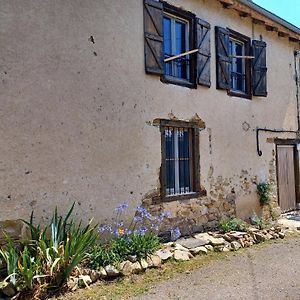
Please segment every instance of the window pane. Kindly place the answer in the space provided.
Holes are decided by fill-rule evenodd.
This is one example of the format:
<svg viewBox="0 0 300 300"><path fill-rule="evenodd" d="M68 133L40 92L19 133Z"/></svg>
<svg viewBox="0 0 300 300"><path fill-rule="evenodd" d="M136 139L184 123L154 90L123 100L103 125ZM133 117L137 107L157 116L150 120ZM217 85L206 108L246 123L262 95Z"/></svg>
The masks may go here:
<svg viewBox="0 0 300 300"><path fill-rule="evenodd" d="M166 159L166 193L167 195L174 194L175 190L175 174L174 145L174 132L172 128L169 128L165 129L165 139Z"/></svg>
<svg viewBox="0 0 300 300"><path fill-rule="evenodd" d="M175 24L176 47L175 54L179 54L185 52L186 52L186 24L176 21ZM176 67L177 77L187 79L187 57L183 57L177 60L176 61Z"/></svg>
<svg viewBox="0 0 300 300"><path fill-rule="evenodd" d="M163 20L164 30L164 39L163 43L164 47L164 58L168 58L168 57L172 56L171 34L171 19L166 17L165 16ZM164 64L165 68L165 74L168 75L172 75L172 63L170 62L171 63L166 63Z"/></svg>

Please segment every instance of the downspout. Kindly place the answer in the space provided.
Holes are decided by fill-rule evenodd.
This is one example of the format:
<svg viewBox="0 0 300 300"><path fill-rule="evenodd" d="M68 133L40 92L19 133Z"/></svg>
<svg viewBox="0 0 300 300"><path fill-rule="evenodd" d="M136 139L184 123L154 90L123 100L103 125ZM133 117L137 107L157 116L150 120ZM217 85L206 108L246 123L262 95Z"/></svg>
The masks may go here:
<svg viewBox="0 0 300 300"><path fill-rule="evenodd" d="M297 58L299 54L300 56L300 51L295 51L294 54L294 60L295 74L296 90L297 114L297 130L300 131L300 115L299 98L299 76L297 66Z"/></svg>

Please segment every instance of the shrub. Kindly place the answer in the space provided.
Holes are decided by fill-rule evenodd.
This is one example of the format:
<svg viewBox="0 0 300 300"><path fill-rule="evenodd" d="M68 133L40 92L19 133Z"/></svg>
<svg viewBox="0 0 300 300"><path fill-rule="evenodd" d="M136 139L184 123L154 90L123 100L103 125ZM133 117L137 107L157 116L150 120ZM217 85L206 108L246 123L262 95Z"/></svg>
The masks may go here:
<svg viewBox="0 0 300 300"><path fill-rule="evenodd" d="M50 223L43 230L41 224L33 225L33 212L29 221L23 221L29 226L31 233L31 239L27 245L21 243L20 250L15 250L15 246L7 236L7 246L1 249L0 254L6 262L7 268L7 274L12 285L20 290L26 291L30 290L42 292L41 290L56 287L61 287L67 280L76 266L80 264L87 256L87 252L95 243L98 236L94 227L90 223L83 227L81 223L77 224L70 218L74 207L74 203L65 218L59 216L56 208Z"/></svg>
<svg viewBox="0 0 300 300"><path fill-rule="evenodd" d="M155 234L151 233L147 233L143 235L137 234L136 233L125 236L114 238L109 244L105 245L100 245L95 247L93 252L89 256L89 267L97 269L104 267L110 264L115 265L125 260L130 256L134 256L138 260L145 258L159 248L160 244L160 239Z"/></svg>
<svg viewBox="0 0 300 300"><path fill-rule="evenodd" d="M107 244L103 246L103 245L96 246L89 256L89 261L88 265L93 268L103 267L109 264L116 264L126 259L130 256L135 256L138 260L145 258L159 248L160 243L160 239L158 236L160 225L165 218L169 217L169 213L162 213L157 216L153 216L146 208L140 207L136 207L135 215L128 226L126 227L122 219L122 215L129 206L125 203L120 205L115 209L116 213L116 218L112 225L103 225L99 228L99 232L108 234ZM180 231L177 227L174 231L174 236L179 237L180 235Z"/></svg>
<svg viewBox="0 0 300 300"><path fill-rule="evenodd" d="M241 231L246 232L248 227L248 224L244 221L240 219L236 218L231 219L221 220L219 223L219 229L224 232L235 231Z"/></svg>
<svg viewBox="0 0 300 300"><path fill-rule="evenodd" d="M271 187L269 183L260 183L258 184L257 185L257 192L259 196L260 204L263 205L268 204L270 200L270 193Z"/></svg>

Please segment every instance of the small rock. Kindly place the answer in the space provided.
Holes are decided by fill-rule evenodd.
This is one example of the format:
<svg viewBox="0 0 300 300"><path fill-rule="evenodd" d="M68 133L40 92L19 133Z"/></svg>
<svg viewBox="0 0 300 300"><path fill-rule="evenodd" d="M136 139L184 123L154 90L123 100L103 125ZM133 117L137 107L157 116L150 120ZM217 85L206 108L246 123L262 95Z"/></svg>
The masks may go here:
<svg viewBox="0 0 300 300"><path fill-rule="evenodd" d="M157 255L151 255L147 257L147 261L148 265L150 268L153 267L160 267L161 265L161 258Z"/></svg>
<svg viewBox="0 0 300 300"><path fill-rule="evenodd" d="M243 240L242 238L238 240L239 244L244 248L245 247L245 243L244 238Z"/></svg>
<svg viewBox="0 0 300 300"><path fill-rule="evenodd" d="M286 235L282 232L279 232L278 234L281 239L283 239L285 236Z"/></svg>
<svg viewBox="0 0 300 300"><path fill-rule="evenodd" d="M250 232L257 232L260 230L254 227L249 227L248 230Z"/></svg>
<svg viewBox="0 0 300 300"><path fill-rule="evenodd" d="M186 261L190 260L190 258L188 252L179 250L175 250L174 253L174 259L178 261Z"/></svg>
<svg viewBox="0 0 300 300"><path fill-rule="evenodd" d="M225 242L224 238L217 238L211 237L209 240L210 243L214 246L219 246L224 244Z"/></svg>
<svg viewBox="0 0 300 300"><path fill-rule="evenodd" d="M90 273L90 277L93 283L97 281L100 277L100 272L99 272L95 270L91 270Z"/></svg>
<svg viewBox="0 0 300 300"><path fill-rule="evenodd" d="M198 247L195 248L191 249L190 248L190 252L194 255L201 254L207 254L208 250L206 247L202 246Z"/></svg>
<svg viewBox="0 0 300 300"><path fill-rule="evenodd" d="M130 255L127 257L127 261L128 260L133 263L137 261L137 256L135 255Z"/></svg>
<svg viewBox="0 0 300 300"><path fill-rule="evenodd" d="M270 233L268 233L265 235L266 239L266 240L270 240L274 238L273 237Z"/></svg>
<svg viewBox="0 0 300 300"><path fill-rule="evenodd" d="M142 268L143 269L147 269L148 268L148 264L146 260L145 259L141 259L140 264Z"/></svg>
<svg viewBox="0 0 300 300"><path fill-rule="evenodd" d="M111 265L107 265L105 268L105 270L107 274L107 276L112 277L116 277L120 274L119 270L115 268L115 267Z"/></svg>
<svg viewBox="0 0 300 300"><path fill-rule="evenodd" d="M176 241L176 245L178 245L179 244L188 249L196 248L202 246L203 246L209 243L210 242L206 239L196 238L185 238L187 239L182 238Z"/></svg>
<svg viewBox="0 0 300 300"><path fill-rule="evenodd" d="M242 247L241 244L236 241L232 241L230 245L231 245L231 249L235 251L236 251Z"/></svg>
<svg viewBox="0 0 300 300"><path fill-rule="evenodd" d="M274 233L273 235L274 239L278 239L279 238L279 234L278 233Z"/></svg>
<svg viewBox="0 0 300 300"><path fill-rule="evenodd" d="M67 282L67 286L69 290L74 291L78 289L78 283L79 279L75 277L70 277L68 281Z"/></svg>
<svg viewBox="0 0 300 300"><path fill-rule="evenodd" d="M78 279L78 286L81 288L83 288L91 284L92 282L92 281L89 275L80 275Z"/></svg>
<svg viewBox="0 0 300 300"><path fill-rule="evenodd" d="M127 276L133 273L133 263L128 260L121 262L119 266L120 272L123 274L121 275Z"/></svg>
<svg viewBox="0 0 300 300"><path fill-rule="evenodd" d="M132 264L132 273L136 273L135 274L139 273L143 271L143 269L140 263L138 262L136 262Z"/></svg>
<svg viewBox="0 0 300 300"><path fill-rule="evenodd" d="M98 270L100 277L100 278L104 278L107 277L107 273L103 267L100 267L99 272Z"/></svg>
<svg viewBox="0 0 300 300"><path fill-rule="evenodd" d="M205 248L209 251L214 251L214 247L210 245L205 245Z"/></svg>
<svg viewBox="0 0 300 300"><path fill-rule="evenodd" d="M176 245L174 249L175 250L179 250L189 252L189 249L185 248L185 247L178 243L176 243Z"/></svg>
<svg viewBox="0 0 300 300"><path fill-rule="evenodd" d="M166 249L160 249L162 250L158 250L156 253L156 255L158 255L161 259L162 260L166 260L172 257L173 255L171 251Z"/></svg>
<svg viewBox="0 0 300 300"><path fill-rule="evenodd" d="M9 284L3 288L2 291L3 294L9 297L13 297L16 293L16 291L12 285L10 284Z"/></svg>
<svg viewBox="0 0 300 300"><path fill-rule="evenodd" d="M254 238L255 238L257 242L263 242L267 239L266 238L262 233L255 232L254 234Z"/></svg>

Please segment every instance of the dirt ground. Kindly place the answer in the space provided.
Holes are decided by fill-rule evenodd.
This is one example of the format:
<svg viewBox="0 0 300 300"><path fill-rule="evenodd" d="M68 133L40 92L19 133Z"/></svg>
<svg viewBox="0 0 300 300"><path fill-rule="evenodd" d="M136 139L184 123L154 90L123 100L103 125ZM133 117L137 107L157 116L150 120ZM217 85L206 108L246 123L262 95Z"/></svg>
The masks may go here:
<svg viewBox="0 0 300 300"><path fill-rule="evenodd" d="M166 299L199 299L203 300L208 299L220 299L224 300L229 299L249 299L253 300L264 299L300 299L300 238L290 238L281 243L273 244L257 249L250 249L242 253L238 253L227 260L217 261L190 273L181 274L170 280L156 285L158 286L145 294L131 299L149 300L157 299L161 300Z"/></svg>

